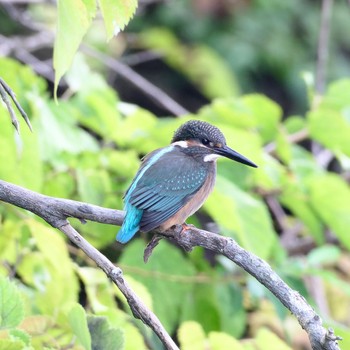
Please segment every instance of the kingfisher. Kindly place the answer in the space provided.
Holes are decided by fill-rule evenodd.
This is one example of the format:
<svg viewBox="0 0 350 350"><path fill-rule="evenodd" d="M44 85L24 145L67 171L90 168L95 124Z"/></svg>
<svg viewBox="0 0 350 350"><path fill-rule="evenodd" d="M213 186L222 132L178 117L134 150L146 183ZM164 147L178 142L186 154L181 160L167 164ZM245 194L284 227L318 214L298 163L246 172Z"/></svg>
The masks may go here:
<svg viewBox="0 0 350 350"><path fill-rule="evenodd" d="M117 235L117 242L126 243L138 232L148 232L157 228L164 231L175 225L180 224L186 227L185 220L199 209L213 189L216 176L216 160L220 157L225 157L252 167L258 167L254 163L229 147L223 134L218 128L206 122L198 120L190 120L176 130L169 146L155 150L144 157L140 167L124 196L124 209L126 213L122 226Z"/></svg>

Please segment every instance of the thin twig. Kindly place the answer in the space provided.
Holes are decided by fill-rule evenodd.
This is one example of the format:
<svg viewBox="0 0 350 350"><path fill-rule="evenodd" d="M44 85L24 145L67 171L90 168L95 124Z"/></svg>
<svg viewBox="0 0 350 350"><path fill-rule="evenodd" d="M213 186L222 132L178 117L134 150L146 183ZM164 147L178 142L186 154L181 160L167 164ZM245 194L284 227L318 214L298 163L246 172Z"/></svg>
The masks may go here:
<svg viewBox="0 0 350 350"><path fill-rule="evenodd" d="M118 73L122 77L127 80L140 90L166 109L167 110L177 116L189 114L189 111L184 108L163 91L151 83L143 77L126 65L116 60L93 49L84 45L81 50L90 56L95 58L99 60L104 63L104 65L112 69Z"/></svg>
<svg viewBox="0 0 350 350"><path fill-rule="evenodd" d="M191 227L185 230L180 225L165 232L155 232L174 241L187 250L191 250L196 246L200 246L221 254L227 257L253 276L276 296L281 302L286 307L295 315L301 326L308 334L313 350L339 350L338 342L340 338L334 335L331 329L326 330L322 325L322 320L300 294L289 287L272 269L266 262L239 246L232 238L226 237L207 231ZM33 212L55 227L60 229L72 238L74 243L85 249L84 251L101 266L110 278L121 279L122 275L119 269L115 267L99 252L93 248L75 231L68 227L67 217L73 217L82 220L89 220L102 223L121 225L124 217L124 212L100 207L80 202L46 196L0 180L0 200ZM142 316L141 320L154 330L164 344L164 338L169 336L160 332L153 319ZM139 307L139 300L135 295L133 300L129 304L133 311ZM168 347L168 349L176 349L176 347ZM136 317L140 316L136 311Z"/></svg>
<svg viewBox="0 0 350 350"><path fill-rule="evenodd" d="M0 93L1 97L5 104L8 110L10 115L11 121L19 135L19 123L11 104L10 100L9 100L8 96L10 96L16 107L25 121L31 131L32 131L32 127L28 117L26 113L21 106L17 100L15 94L2 78L0 78Z"/></svg>

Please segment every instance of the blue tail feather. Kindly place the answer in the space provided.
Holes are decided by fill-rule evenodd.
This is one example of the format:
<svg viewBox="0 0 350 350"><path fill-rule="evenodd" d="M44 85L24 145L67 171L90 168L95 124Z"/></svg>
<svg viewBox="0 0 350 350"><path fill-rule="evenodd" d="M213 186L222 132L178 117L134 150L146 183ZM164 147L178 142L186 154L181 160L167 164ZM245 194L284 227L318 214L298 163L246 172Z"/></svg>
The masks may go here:
<svg viewBox="0 0 350 350"><path fill-rule="evenodd" d="M134 206L127 204L124 209L126 210L126 215L124 219L123 224L117 235L116 239L121 243L125 244L126 243L136 234L140 227L140 222L142 217L143 211L144 210L139 209Z"/></svg>

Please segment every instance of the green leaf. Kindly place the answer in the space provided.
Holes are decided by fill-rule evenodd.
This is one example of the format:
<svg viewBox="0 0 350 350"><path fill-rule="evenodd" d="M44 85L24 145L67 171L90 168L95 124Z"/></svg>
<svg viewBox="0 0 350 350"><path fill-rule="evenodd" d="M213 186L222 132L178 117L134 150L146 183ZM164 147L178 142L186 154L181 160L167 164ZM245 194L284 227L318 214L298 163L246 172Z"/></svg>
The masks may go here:
<svg viewBox="0 0 350 350"><path fill-rule="evenodd" d="M282 110L280 106L272 100L261 94L251 94L245 96L241 98L244 104L250 113L253 117L260 134L265 142L270 141L274 139L278 133L278 124L282 117Z"/></svg>
<svg viewBox="0 0 350 350"><path fill-rule="evenodd" d="M194 267L189 260L185 259L179 250L163 241L154 251L148 263L144 265L143 258L144 243L139 240L134 240L125 247L120 263L125 273L132 276L136 280L145 285L147 289L153 297L153 305L154 311L160 319L162 323L170 333L174 330L180 316L180 309L187 294L192 288L191 278L195 273Z"/></svg>
<svg viewBox="0 0 350 350"><path fill-rule="evenodd" d="M119 329L111 328L109 323L105 317L88 316L88 325L91 336L92 344L92 350L101 350L99 349L108 350L119 350L123 349L124 339L122 331Z"/></svg>
<svg viewBox="0 0 350 350"><path fill-rule="evenodd" d="M217 284L215 288L216 290L216 300L219 300L219 307L221 324L221 328L220 330L233 336L237 338L241 337L246 328L247 317L245 310L243 306L244 305L242 291L238 286L232 283L227 284ZM229 346L224 348L230 348Z"/></svg>
<svg viewBox="0 0 350 350"><path fill-rule="evenodd" d="M300 187L300 182L294 181L296 182L291 181L285 185L283 193L280 197L281 203L291 211L292 211L295 216L303 222L308 230L309 234L314 238L317 244L322 244L324 241L324 235L322 222L321 222L319 217L313 209L311 205L309 196L306 191L303 191Z"/></svg>
<svg viewBox="0 0 350 350"><path fill-rule="evenodd" d="M107 171L103 170L90 168L86 170L81 169L77 169L77 176L78 192L82 201L90 203L94 203L96 205L104 205L105 201L106 194L111 193L111 180Z"/></svg>
<svg viewBox="0 0 350 350"><path fill-rule="evenodd" d="M316 212L321 218L333 231L343 245L349 249L350 249L350 239L349 235L350 219L350 190L347 183L339 176L331 174L324 174L326 175L314 176L308 181L308 185L310 193L310 201L312 206Z"/></svg>
<svg viewBox="0 0 350 350"><path fill-rule="evenodd" d="M138 4L137 0L98 0L104 21L106 29L107 35L107 40L111 39L115 35L121 30L125 29L124 28L133 16L136 10Z"/></svg>
<svg viewBox="0 0 350 350"><path fill-rule="evenodd" d="M239 241L245 248L263 258L268 258L276 241L275 234L272 225L271 219L265 206L260 200L255 198L238 188L234 184L222 177L218 176L216 187L204 205L205 210L208 212L223 230L223 234L228 235L239 240Z"/></svg>
<svg viewBox="0 0 350 350"><path fill-rule="evenodd" d="M27 350L25 343L20 340L1 339L0 340L0 350Z"/></svg>
<svg viewBox="0 0 350 350"><path fill-rule="evenodd" d="M85 350L91 350L91 339L88 326L86 315L84 308L79 304L75 304L69 312L68 315L68 319L73 332Z"/></svg>
<svg viewBox="0 0 350 350"><path fill-rule="evenodd" d="M319 108L319 109L308 114L309 129L311 137L326 147L335 152L341 152L350 157L350 143L348 142L350 138L350 123L344 115L336 110L332 109L323 109Z"/></svg>
<svg viewBox="0 0 350 350"><path fill-rule="evenodd" d="M24 311L23 302L19 292L15 285L6 278L1 277L0 280L0 329L6 329L15 327L19 325L22 320L24 316Z"/></svg>
<svg viewBox="0 0 350 350"><path fill-rule="evenodd" d="M308 263L312 266L321 266L323 265L336 263L339 259L341 254L341 252L340 248L332 245L327 245L313 249L308 255L307 258Z"/></svg>
<svg viewBox="0 0 350 350"><path fill-rule="evenodd" d="M68 102L61 102L59 106L55 105L52 101L45 101L38 97L32 100L33 105L36 109L36 112L40 117L34 121L34 127L40 135L40 150L42 159L56 165L57 164L66 167L66 162L61 158L64 152L75 155L88 151L97 152L99 149L97 142L90 134L78 127L74 117L77 112L75 108Z"/></svg>
<svg viewBox="0 0 350 350"><path fill-rule="evenodd" d="M96 4L95 0L58 0L57 34L54 46L53 60L53 64L55 71L55 85L54 90L56 95L58 84L63 75L67 72L71 64L75 54L80 44L90 25L92 20L96 13Z"/></svg>
<svg viewBox="0 0 350 350"><path fill-rule="evenodd" d="M178 330L178 337L181 349L182 350L206 350L206 343L205 334L200 324L196 322L192 321L188 321L181 324Z"/></svg>
<svg viewBox="0 0 350 350"><path fill-rule="evenodd" d="M26 346L30 346L31 340L31 336L26 332L20 329L16 328L15 329L11 329L9 332L10 337L15 340L19 340L23 342ZM27 349L29 350L29 348Z"/></svg>
<svg viewBox="0 0 350 350"><path fill-rule="evenodd" d="M183 302L182 309L182 316L181 320L185 321L189 321L191 320L200 323L205 332L208 332L214 330L221 330L220 307L219 303L217 301L217 296L215 293L213 285L199 284L201 285L195 285L192 292L187 295Z"/></svg>
<svg viewBox="0 0 350 350"><path fill-rule="evenodd" d="M240 344L238 340L237 340L231 336L225 333L219 332L210 332L208 338L209 338L210 348L212 350L220 350L224 349L237 350L244 350L244 346Z"/></svg>
<svg viewBox="0 0 350 350"><path fill-rule="evenodd" d="M40 191L41 189L43 178L43 173L42 164L40 158L38 139L38 133L31 133L28 128L22 128L20 137L16 134L12 125L8 120L3 120L0 130L0 178L22 185L33 190Z"/></svg>
<svg viewBox="0 0 350 350"><path fill-rule="evenodd" d="M256 345L258 350L267 350L265 349L274 350L293 350L289 346L274 333L269 330L265 328L259 330L255 340Z"/></svg>

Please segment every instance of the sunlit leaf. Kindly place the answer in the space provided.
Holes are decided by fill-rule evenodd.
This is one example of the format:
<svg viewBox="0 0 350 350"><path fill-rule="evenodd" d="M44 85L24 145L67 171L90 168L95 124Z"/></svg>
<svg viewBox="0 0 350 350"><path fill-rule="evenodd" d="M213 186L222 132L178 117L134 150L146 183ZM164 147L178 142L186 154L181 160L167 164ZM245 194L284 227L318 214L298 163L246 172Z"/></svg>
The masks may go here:
<svg viewBox="0 0 350 350"><path fill-rule="evenodd" d="M107 35L107 39L109 40L121 30L123 30L126 25L130 20L133 16L136 10L138 4L137 0L98 0L103 17L106 29Z"/></svg>
<svg viewBox="0 0 350 350"><path fill-rule="evenodd" d="M54 47L53 62L55 73L55 95L57 90L58 84L63 75L67 72L72 62L74 56L83 38L87 31L96 12L96 4L95 0L58 0L57 34Z"/></svg>
<svg viewBox="0 0 350 350"><path fill-rule="evenodd" d="M290 347L274 333L266 328L263 328L259 330L255 340L257 348L260 350L264 350L268 348L270 350L292 350L292 348Z"/></svg>
<svg viewBox="0 0 350 350"><path fill-rule="evenodd" d="M23 341L19 340L1 339L0 340L0 350L21 350L26 349L25 344Z"/></svg>
<svg viewBox="0 0 350 350"><path fill-rule="evenodd" d="M181 324L178 331L178 337L180 344L181 350L206 350L206 341L204 332L200 324L196 322L192 321L188 321Z"/></svg>
<svg viewBox="0 0 350 350"><path fill-rule="evenodd" d="M211 350L219 350L223 349L238 350L244 350L243 345L240 344L238 340L227 334L222 332L210 332L208 336Z"/></svg>
<svg viewBox="0 0 350 350"><path fill-rule="evenodd" d="M339 112L333 109L323 109L319 109L308 114L309 128L311 137L325 146L335 152L342 152L350 157L350 145L348 141L350 138L350 121L346 119L346 117Z"/></svg>

